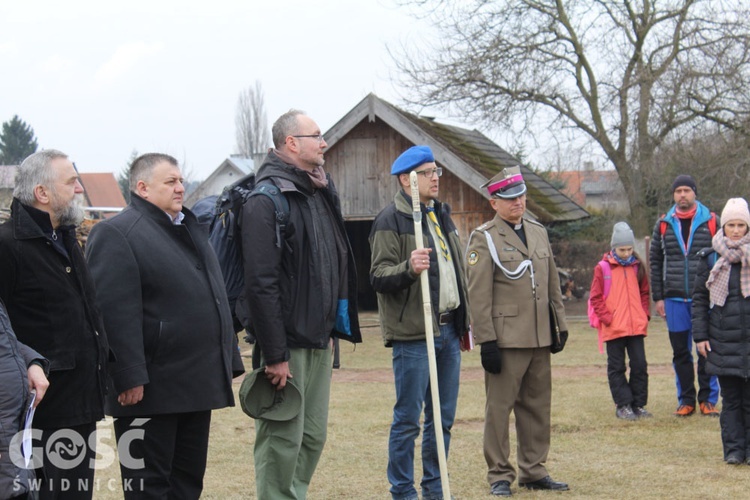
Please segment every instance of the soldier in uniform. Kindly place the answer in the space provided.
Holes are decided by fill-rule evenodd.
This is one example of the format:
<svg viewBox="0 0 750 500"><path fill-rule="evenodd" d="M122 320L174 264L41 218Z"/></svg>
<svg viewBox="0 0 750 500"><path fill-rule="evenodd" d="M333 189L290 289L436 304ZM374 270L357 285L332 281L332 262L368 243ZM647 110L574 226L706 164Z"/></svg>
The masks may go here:
<svg viewBox="0 0 750 500"><path fill-rule="evenodd" d="M490 204L498 215L471 233L467 254L468 303L476 342L481 345L481 362L485 370L486 408L484 435L484 452L488 467L488 479L491 494L497 496L511 496L510 486L516 477L516 471L509 461L509 419L511 410L515 413L519 486L534 490L569 490L568 485L551 479L544 465L550 445L551 382L550 351L552 343L551 326L553 313L557 318L562 339L561 350L567 335L560 283L546 230L541 224L523 218L526 208L526 186L518 166L506 168L484 185L491 197Z"/></svg>

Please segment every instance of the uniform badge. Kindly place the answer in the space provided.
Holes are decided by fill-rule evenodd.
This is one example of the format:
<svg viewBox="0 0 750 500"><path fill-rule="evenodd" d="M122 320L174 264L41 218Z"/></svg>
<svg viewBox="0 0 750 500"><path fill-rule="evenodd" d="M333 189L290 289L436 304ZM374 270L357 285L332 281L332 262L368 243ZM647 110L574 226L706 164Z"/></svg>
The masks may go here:
<svg viewBox="0 0 750 500"><path fill-rule="evenodd" d="M468 256L467 258L468 264L472 266L476 264L479 260L479 256L477 252L475 251L471 251Z"/></svg>

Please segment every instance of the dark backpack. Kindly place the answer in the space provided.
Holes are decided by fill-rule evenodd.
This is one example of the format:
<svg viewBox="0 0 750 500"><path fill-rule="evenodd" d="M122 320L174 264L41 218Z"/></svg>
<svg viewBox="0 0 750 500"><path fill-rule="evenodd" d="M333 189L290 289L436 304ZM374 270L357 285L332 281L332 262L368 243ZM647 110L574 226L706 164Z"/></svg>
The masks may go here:
<svg viewBox="0 0 750 500"><path fill-rule="evenodd" d="M244 288L244 273L241 231L241 218L243 205L251 196L264 195L274 202L276 223L276 247L281 248L285 237L290 211L288 200L270 179L262 181L256 185L255 174L251 173L224 188L221 194L217 197L209 214L205 213L207 206L211 206L209 201L211 197L204 198L194 205L193 211L200 220L210 221L209 241L217 256L224 279L228 299L232 315L235 333L249 326L246 310L238 317L236 309L237 300Z"/></svg>

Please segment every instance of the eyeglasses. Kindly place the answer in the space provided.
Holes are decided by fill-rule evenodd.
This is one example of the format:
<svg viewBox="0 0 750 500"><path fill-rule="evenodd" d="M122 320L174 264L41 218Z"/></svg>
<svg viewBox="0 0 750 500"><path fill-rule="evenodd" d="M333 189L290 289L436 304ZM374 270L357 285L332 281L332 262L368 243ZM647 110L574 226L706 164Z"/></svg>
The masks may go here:
<svg viewBox="0 0 750 500"><path fill-rule="evenodd" d="M323 142L324 138L322 134L316 134L312 135L294 135L291 137L300 138L312 138L316 140L319 144Z"/></svg>
<svg viewBox="0 0 750 500"><path fill-rule="evenodd" d="M427 179L431 179L435 174L439 177L443 176L442 175L442 169L441 167L437 167L432 169L427 169L420 171L415 171L417 174L422 175Z"/></svg>

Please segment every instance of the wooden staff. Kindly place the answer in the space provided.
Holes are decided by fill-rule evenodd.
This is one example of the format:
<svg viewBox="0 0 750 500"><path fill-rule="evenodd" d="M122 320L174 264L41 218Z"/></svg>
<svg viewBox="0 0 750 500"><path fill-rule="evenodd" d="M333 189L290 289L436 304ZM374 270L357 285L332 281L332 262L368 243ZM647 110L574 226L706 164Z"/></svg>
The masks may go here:
<svg viewBox="0 0 750 500"><path fill-rule="evenodd" d="M424 270L420 274L421 291L422 295L424 318L432 401L435 436L436 440L443 497L447 499L451 498L444 439L443 434L439 391L434 340L433 319L430 296L428 271ZM418 185L417 173L413 170L410 174L410 182L416 245L417 250L424 248L422 226L422 215Z"/></svg>

